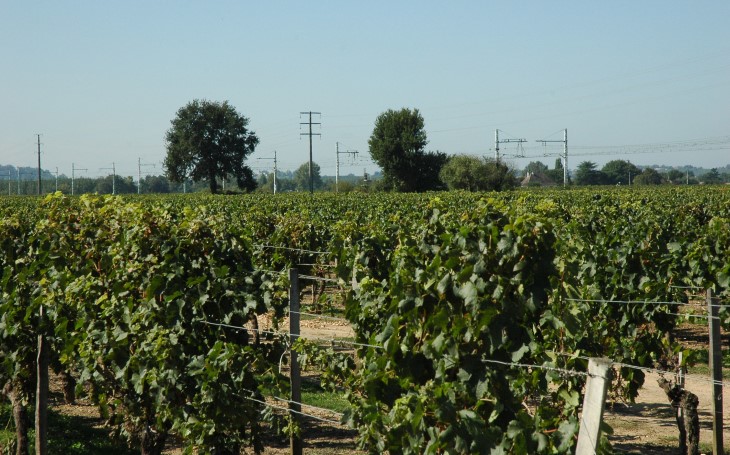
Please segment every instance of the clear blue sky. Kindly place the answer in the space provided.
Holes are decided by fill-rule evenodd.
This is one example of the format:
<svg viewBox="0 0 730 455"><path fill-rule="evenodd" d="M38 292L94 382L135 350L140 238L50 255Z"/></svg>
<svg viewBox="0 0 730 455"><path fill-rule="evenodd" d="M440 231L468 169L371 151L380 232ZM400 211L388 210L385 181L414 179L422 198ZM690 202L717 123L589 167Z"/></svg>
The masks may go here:
<svg viewBox="0 0 730 455"><path fill-rule="evenodd" d="M37 1L1 0L0 7L0 164L36 166L35 133L42 133L43 168L70 175L72 162L89 176L106 175L114 162L119 174L136 176L138 158L148 165L143 171L160 174L165 150L164 136L177 109L193 99L227 100L248 118L261 143L248 163L256 169L271 167L272 151L277 150L281 169L293 169L308 159L308 140L300 135L300 111L322 111L320 137L314 137L314 159L328 176L335 173L336 145L360 152L356 164L342 154L342 174L373 171L366 145L377 115L390 108L417 107L425 118L430 150L493 156L495 128L502 138L526 138L525 153L532 156L544 153L536 139L561 139L563 127L569 130L569 154L607 151L589 147L668 143L695 139L715 145L694 145L686 152L654 147L666 152L615 156L601 155L571 157L570 168L587 159L601 165L610 159L627 159L638 165L658 164L715 167L730 164L730 1L522 1L312 1L103 1L93 0ZM503 152L514 155L517 146L502 145ZM516 159L515 167L523 168L530 159ZM553 144L545 152L558 153L561 144ZM552 167L555 158L541 159Z"/></svg>

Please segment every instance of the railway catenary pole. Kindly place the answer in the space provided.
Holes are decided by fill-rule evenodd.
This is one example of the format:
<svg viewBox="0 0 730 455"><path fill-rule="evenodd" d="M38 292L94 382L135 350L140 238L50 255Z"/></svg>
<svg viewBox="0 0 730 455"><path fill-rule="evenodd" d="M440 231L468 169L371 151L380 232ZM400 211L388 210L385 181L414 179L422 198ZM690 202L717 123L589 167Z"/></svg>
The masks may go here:
<svg viewBox="0 0 730 455"><path fill-rule="evenodd" d="M499 131L497 128L495 131L495 161L498 162L500 161L499 144L516 143L520 144L527 142L526 139L507 139L499 140Z"/></svg>
<svg viewBox="0 0 730 455"><path fill-rule="evenodd" d="M145 164L141 163L141 158L138 157L138 174L137 189L137 193L140 194L141 192L141 168L144 166L150 166L155 167L155 164Z"/></svg>
<svg viewBox="0 0 730 455"><path fill-rule="evenodd" d="M563 153L561 157L563 162L563 167L564 187L567 186L568 178L568 139L567 128L563 129L564 136L562 140L538 140L535 142L539 142L544 145L547 143L563 143Z"/></svg>
<svg viewBox="0 0 730 455"><path fill-rule="evenodd" d="M275 149L273 158L266 157L258 158L256 159L261 160L273 160L274 167L273 176L273 193L276 194L277 192L277 171L278 173L277 164L277 153Z"/></svg>
<svg viewBox="0 0 730 455"><path fill-rule="evenodd" d="M336 193L338 193L339 183L340 165L339 154L348 154L352 155L353 159L358 155L358 151L354 150L355 151L349 150L342 152L339 151L339 142L337 142L336 145L336 186L335 184Z"/></svg>
<svg viewBox="0 0 730 455"><path fill-rule="evenodd" d="M75 163L72 163L72 170L71 189L71 195L74 195L75 185L75 171L79 170L84 171L88 171L88 169L84 168L77 168L75 167Z"/></svg>

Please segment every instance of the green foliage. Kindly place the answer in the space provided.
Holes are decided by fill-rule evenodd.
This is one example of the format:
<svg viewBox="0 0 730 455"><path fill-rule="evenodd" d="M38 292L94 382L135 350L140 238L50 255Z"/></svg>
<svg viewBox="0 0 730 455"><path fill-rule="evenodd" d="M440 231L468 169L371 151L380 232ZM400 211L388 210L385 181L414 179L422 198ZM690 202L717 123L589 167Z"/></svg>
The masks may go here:
<svg viewBox="0 0 730 455"><path fill-rule="evenodd" d="M469 155L456 155L449 158L440 173L440 177L450 190L485 191L502 191L514 188L516 183L513 171L504 163Z"/></svg>
<svg viewBox="0 0 730 455"><path fill-rule="evenodd" d="M640 169L628 161L622 160L612 160L605 164L601 170L601 172L605 175L607 184L615 185L620 184L630 184L633 179L641 173Z"/></svg>
<svg viewBox="0 0 730 455"><path fill-rule="evenodd" d="M640 185L658 185L663 183L663 179L660 173L655 170L650 168L645 168L632 182L633 184Z"/></svg>
<svg viewBox="0 0 730 455"><path fill-rule="evenodd" d="M295 188L299 191L310 191L309 163L305 162L294 172L293 181ZM320 173L320 166L316 163L312 161L312 180L311 184L312 190L320 190L323 186L323 182Z"/></svg>
<svg viewBox="0 0 730 455"><path fill-rule="evenodd" d="M218 191L218 179L226 179L230 176L235 176L240 189L249 191L255 189L255 181L251 169L244 164L246 157L253 153L259 141L256 135L247 128L249 120L240 114L226 102L215 102L204 100L194 100L178 110L176 117L171 121L172 127L166 132L166 143L167 153L164 163L168 179L179 183L189 178L194 181L207 180L212 194Z"/></svg>
<svg viewBox="0 0 730 455"><path fill-rule="evenodd" d="M702 176L702 182L709 184L718 184L723 183L723 178L715 167L708 172Z"/></svg>
<svg viewBox="0 0 730 455"><path fill-rule="evenodd" d="M608 183L608 180L606 176L603 172L596 169L596 163L585 161L579 164L575 174L575 183L578 185L602 185Z"/></svg>
<svg viewBox="0 0 730 455"><path fill-rule="evenodd" d="M119 434L132 440L145 438L146 430L180 436L188 450L236 450L243 445L257 446L263 432L262 417L273 415L247 397L285 396L286 385L277 367L285 348L281 338L263 335L257 343L252 331L207 325L205 320L243 327L255 315L283 316L287 289L282 276L262 272L298 266L305 275L333 265L343 287L355 286L348 297L347 317L353 322L359 343L383 347L359 347L357 358L298 341L294 349L322 371L322 390L345 392L351 405L345 420L358 429L361 443L371 452L421 452L570 453L574 447L584 376L565 374L564 370L586 371L585 357L600 356L631 365L670 367L681 347L668 335L679 321L665 301L684 302L688 296L674 284L710 288L723 299L730 297L730 194L725 187L625 187L617 188L503 192L490 197L468 192L429 194L317 194L315 204L309 195L144 197L18 198L0 199L0 350L0 381L14 384L31 401L37 335L45 332L60 363L86 385ZM641 371L619 367L611 392L630 401L645 379ZM41 304L48 316L44 325L37 324ZM722 312L723 324L730 328L729 312ZM494 362L537 365L526 368Z"/></svg>
<svg viewBox="0 0 730 455"><path fill-rule="evenodd" d="M362 365L356 379L358 395L353 397L353 419L360 431L362 440L368 447L393 453L486 452L493 450L535 453L557 443L541 432L556 424L555 416L537 422L525 412L519 397L535 392L541 380L522 371L489 363L493 359L508 363L522 361L533 362L534 329L547 303L547 292L553 272L551 247L554 240L549 225L532 218L510 218L489 203L482 203L468 213L442 211L436 200L428 221L399 234L398 245L385 266L389 269L388 279L361 278L348 304L348 317L354 324L359 342L381 346L383 349L361 348Z"/></svg>
<svg viewBox="0 0 730 455"><path fill-rule="evenodd" d="M418 110L404 108L398 111L389 110L379 115L376 120L374 129L368 142L371 157L383 171L385 188L405 192L422 191L440 189L442 185L439 179L439 173L447 158L445 154L438 152L424 152L427 141L423 118Z"/></svg>

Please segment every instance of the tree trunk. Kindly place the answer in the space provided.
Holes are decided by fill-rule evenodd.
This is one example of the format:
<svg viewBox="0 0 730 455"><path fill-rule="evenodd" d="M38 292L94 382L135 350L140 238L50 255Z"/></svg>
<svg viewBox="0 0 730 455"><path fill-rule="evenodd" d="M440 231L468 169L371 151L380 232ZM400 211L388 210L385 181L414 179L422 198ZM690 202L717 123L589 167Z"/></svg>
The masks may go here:
<svg viewBox="0 0 730 455"><path fill-rule="evenodd" d="M208 176L209 180L209 185L211 193L212 194L216 194L218 191L218 186L216 178L215 172L211 171Z"/></svg>
<svg viewBox="0 0 730 455"><path fill-rule="evenodd" d="M239 445L235 445L231 447L226 447L223 443L219 443L211 448L211 455L236 455L240 454L241 449Z"/></svg>
<svg viewBox="0 0 730 455"><path fill-rule="evenodd" d="M69 372L64 370L60 373L60 377L62 384L64 399L66 404L75 404L75 396L76 380Z"/></svg>
<svg viewBox="0 0 730 455"><path fill-rule="evenodd" d="M696 395L684 389L678 384L673 385L662 377L657 380L659 385L666 393L673 407L682 410L682 414L678 413L676 418L679 431L679 447L681 455L699 455L699 433L700 429L697 409L699 401Z"/></svg>
<svg viewBox="0 0 730 455"><path fill-rule="evenodd" d="M3 393L11 400L14 421L16 430L16 455L27 455L29 450L28 434L29 426L29 418L28 413L23 403L23 398L21 392L9 382L4 386Z"/></svg>
<svg viewBox="0 0 730 455"><path fill-rule="evenodd" d="M141 442L141 455L161 455L164 449L167 436L167 432L158 432L149 427L142 433Z"/></svg>

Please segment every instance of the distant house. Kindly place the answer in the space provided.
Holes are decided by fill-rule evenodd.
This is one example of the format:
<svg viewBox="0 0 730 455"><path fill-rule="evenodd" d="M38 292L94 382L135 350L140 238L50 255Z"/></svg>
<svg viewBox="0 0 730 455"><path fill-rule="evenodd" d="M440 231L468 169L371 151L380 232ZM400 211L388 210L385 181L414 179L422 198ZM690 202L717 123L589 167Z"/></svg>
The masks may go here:
<svg viewBox="0 0 730 455"><path fill-rule="evenodd" d="M556 186L556 183L551 179L545 175L541 173L528 172L521 182L521 187L533 187L537 186L546 187Z"/></svg>

